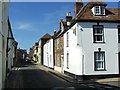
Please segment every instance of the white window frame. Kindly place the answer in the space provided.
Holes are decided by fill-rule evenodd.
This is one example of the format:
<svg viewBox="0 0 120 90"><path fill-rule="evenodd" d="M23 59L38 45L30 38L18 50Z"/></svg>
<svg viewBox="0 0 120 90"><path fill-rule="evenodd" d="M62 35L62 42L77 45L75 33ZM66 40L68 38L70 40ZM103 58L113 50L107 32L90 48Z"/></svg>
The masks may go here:
<svg viewBox="0 0 120 90"><path fill-rule="evenodd" d="M104 30L103 25L93 25L93 39L94 43L103 43L104 41ZM98 40L98 38L100 38L101 36L101 40ZM100 30L102 31L97 31Z"/></svg>
<svg viewBox="0 0 120 90"><path fill-rule="evenodd" d="M105 6L95 6L94 9L94 14L97 15L105 15Z"/></svg>
<svg viewBox="0 0 120 90"><path fill-rule="evenodd" d="M97 71L103 70L104 72L105 69L105 52L103 51L95 51L94 54L94 58L95 66L94 64L95 69L94 67L95 71Z"/></svg>

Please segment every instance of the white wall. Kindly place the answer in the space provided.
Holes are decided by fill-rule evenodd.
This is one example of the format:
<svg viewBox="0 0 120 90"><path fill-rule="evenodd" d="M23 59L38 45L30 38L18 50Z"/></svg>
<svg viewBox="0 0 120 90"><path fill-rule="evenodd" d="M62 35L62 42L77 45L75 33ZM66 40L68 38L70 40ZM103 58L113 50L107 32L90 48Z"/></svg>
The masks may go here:
<svg viewBox="0 0 120 90"><path fill-rule="evenodd" d="M44 63L42 64L48 67L53 68L54 68L54 64L52 63L54 63L53 58L53 39L50 39L50 41L49 39L43 47L44 51L43 53L44 53L43 57L44 55L44 62L43 60Z"/></svg>
<svg viewBox="0 0 120 90"><path fill-rule="evenodd" d="M75 36L75 34L73 34L73 30L76 28L77 30L76 25L73 26L73 27L64 34L64 71L66 71L77 75L81 75L82 73L82 50L77 44L77 31ZM67 44L66 39L66 33L69 32L69 47L66 47L66 42ZM69 53L69 69L67 69L67 53Z"/></svg>
<svg viewBox="0 0 120 90"><path fill-rule="evenodd" d="M100 23L100 25L104 25L104 35L105 43L100 44L99 42L99 44L95 43L93 43L93 25L97 25L97 23L80 23L78 24L82 27L83 31L80 31L81 35L82 42L81 44L83 48L84 56L84 74L87 75L92 75L107 74L118 74L118 53L117 55L118 51L118 40L117 36L118 36L117 32L118 28L117 30L117 24L115 23ZM98 48L101 48L102 51L105 51L105 57L106 71L94 71L94 51L98 51Z"/></svg>
<svg viewBox="0 0 120 90"><path fill-rule="evenodd" d="M94 43L93 42L93 25L97 25L97 23L81 23L83 22L75 24L70 30L68 30L64 35L64 70L77 75L93 75L110 74L118 74L118 45L117 24L115 23L100 23L100 25L104 25L104 35L105 43L100 44ZM98 51L98 48L101 48L102 51L105 51L105 57L106 71L94 71L94 51ZM66 62L67 62L66 58L67 51L69 54L69 69L66 68ZM66 47L66 33L69 32L69 47ZM76 26L77 31L77 35L76 37L73 33L73 31Z"/></svg>

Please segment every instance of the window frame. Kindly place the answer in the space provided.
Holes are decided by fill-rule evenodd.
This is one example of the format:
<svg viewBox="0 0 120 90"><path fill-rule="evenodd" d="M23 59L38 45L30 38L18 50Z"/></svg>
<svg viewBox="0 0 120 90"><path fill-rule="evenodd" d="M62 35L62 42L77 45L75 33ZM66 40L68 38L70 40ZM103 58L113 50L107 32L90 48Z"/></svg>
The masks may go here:
<svg viewBox="0 0 120 90"><path fill-rule="evenodd" d="M66 68L69 69L69 53L67 53L66 58L67 59L66 62Z"/></svg>
<svg viewBox="0 0 120 90"><path fill-rule="evenodd" d="M104 34L104 26L102 25L93 25L93 43L105 43ZM99 33L98 32L96 29L99 27L101 27L102 29L102 33L101 34ZM100 41L96 40L98 39L98 35L100 37L101 35L102 39L101 37L102 40ZM97 31L97 33L95 32ZM96 37L97 39L95 39ZM95 27L96 27L96 28L95 29ZM99 29L100 29L101 28L99 28Z"/></svg>
<svg viewBox="0 0 120 90"><path fill-rule="evenodd" d="M105 58L105 51L94 51L94 71L106 71ZM103 54L103 58L102 56L103 60L96 60L97 56L96 58L95 54L99 54ZM97 67L96 66L97 63L101 63L102 68L101 66L101 68ZM102 57L97 57L100 58ZM100 55L98 55L98 56L99 56Z"/></svg>
<svg viewBox="0 0 120 90"><path fill-rule="evenodd" d="M69 32L67 32L66 35L66 47L69 47Z"/></svg>
<svg viewBox="0 0 120 90"><path fill-rule="evenodd" d="M94 9L94 15L97 16L101 16L105 15L105 6L95 6Z"/></svg>

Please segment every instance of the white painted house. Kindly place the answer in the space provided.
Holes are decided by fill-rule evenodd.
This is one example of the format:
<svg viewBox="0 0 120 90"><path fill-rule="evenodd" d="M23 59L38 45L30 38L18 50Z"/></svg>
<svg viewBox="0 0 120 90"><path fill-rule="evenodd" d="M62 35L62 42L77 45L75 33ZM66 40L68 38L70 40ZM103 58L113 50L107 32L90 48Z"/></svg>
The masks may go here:
<svg viewBox="0 0 120 90"><path fill-rule="evenodd" d="M44 65L50 68L54 68L54 64L53 53L53 38L49 39L43 46L43 59L44 57L43 61L43 65Z"/></svg>
<svg viewBox="0 0 120 90"><path fill-rule="evenodd" d="M84 6L82 2L76 2L75 5L75 17L71 25L70 29L65 32L64 37L64 72L73 76L76 78L80 78L80 76L101 76L108 75L106 76L112 75L116 75L120 74L120 59L118 58L118 54L120 51L120 49L118 49L119 42L117 41L120 41L120 18L118 15L118 10L120 10L120 9L116 8L107 8L107 4L102 2L89 2L85 5ZM119 26L119 30L118 28Z"/></svg>

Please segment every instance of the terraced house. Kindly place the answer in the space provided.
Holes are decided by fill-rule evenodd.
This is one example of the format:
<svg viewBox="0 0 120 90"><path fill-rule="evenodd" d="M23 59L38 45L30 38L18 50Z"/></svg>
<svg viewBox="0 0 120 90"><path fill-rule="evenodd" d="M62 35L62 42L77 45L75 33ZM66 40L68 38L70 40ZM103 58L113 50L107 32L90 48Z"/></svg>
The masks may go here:
<svg viewBox="0 0 120 90"><path fill-rule="evenodd" d="M75 15L72 23L71 24L69 29L65 32L64 37L64 72L78 79L84 79L84 77L90 77L88 78L95 77L104 77L115 75L119 75L120 73L120 47L119 43L120 39L120 16L119 11L120 13L120 8L108 8L106 3L100 1L98 2L89 2L85 5L84 6L83 2L76 2L75 5Z"/></svg>
<svg viewBox="0 0 120 90"><path fill-rule="evenodd" d="M62 19L61 18L59 24L59 28L58 32L54 31L54 60L55 64L54 69L55 70L59 72L64 73L64 36L63 38L64 33L69 27L72 20L71 12L68 12L66 16L66 20L65 21Z"/></svg>
<svg viewBox="0 0 120 90"><path fill-rule="evenodd" d="M54 63L53 50L53 37L51 35L50 40L49 38L43 46L43 50L44 50L43 54L44 58L44 65L48 67L53 69L54 67Z"/></svg>

